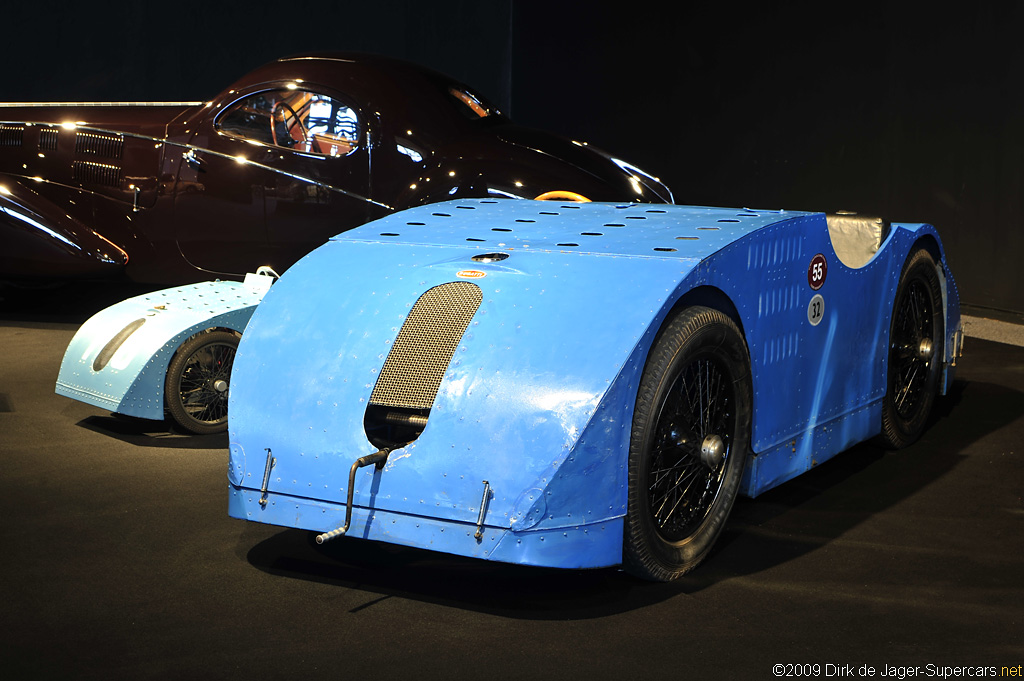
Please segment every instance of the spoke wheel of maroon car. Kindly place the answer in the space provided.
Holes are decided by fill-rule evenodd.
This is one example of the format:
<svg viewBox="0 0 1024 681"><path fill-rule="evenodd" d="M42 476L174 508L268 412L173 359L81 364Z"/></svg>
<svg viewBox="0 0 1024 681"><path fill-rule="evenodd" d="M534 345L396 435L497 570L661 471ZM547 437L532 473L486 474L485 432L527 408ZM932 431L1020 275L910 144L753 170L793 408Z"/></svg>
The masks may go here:
<svg viewBox="0 0 1024 681"><path fill-rule="evenodd" d="M197 434L210 434L224 431L227 427L229 389L232 366L239 340L238 334L226 331L211 331L194 336L184 343L176 353L169 365L165 386L165 402L168 413L178 426L189 432Z"/></svg>
<svg viewBox="0 0 1024 681"><path fill-rule="evenodd" d="M892 448L906 447L918 439L923 431L937 396L944 352L944 329L941 288L935 260L927 250L919 249L911 254L902 271L895 298L891 323L886 395L882 405L882 445Z"/></svg>
<svg viewBox="0 0 1024 681"><path fill-rule="evenodd" d="M624 568L639 577L660 581L672 580L693 569L707 556L723 528L738 493L750 439L751 405L751 384L747 346L736 324L725 314L707 307L690 307L676 314L662 329L649 354L640 383L633 420L628 465L629 490L623 554Z"/></svg>

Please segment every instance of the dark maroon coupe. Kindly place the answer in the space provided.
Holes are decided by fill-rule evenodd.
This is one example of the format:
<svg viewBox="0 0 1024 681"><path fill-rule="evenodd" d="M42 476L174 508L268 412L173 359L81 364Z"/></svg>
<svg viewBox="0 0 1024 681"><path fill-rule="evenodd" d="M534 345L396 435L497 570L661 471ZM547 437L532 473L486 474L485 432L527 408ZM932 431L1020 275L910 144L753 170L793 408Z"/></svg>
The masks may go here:
<svg viewBox="0 0 1024 681"><path fill-rule="evenodd" d="M605 201L672 202L671 192L661 182L627 163L579 143L515 125L468 88L441 75L407 63L375 56L334 54L287 57L252 72L207 103L142 103L0 104L0 280L116 278L168 284L239 275L266 264L279 272L333 235L395 210L454 197L535 197L553 191L563 200L574 195Z"/></svg>

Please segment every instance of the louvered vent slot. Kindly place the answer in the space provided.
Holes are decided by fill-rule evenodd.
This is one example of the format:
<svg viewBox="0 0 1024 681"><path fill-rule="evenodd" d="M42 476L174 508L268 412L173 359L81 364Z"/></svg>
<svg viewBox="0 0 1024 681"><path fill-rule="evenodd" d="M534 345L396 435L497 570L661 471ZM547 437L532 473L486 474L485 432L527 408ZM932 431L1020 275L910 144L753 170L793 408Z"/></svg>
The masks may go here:
<svg viewBox="0 0 1024 681"><path fill-rule="evenodd" d="M118 135L114 135L86 132L80 132L76 134L75 149L76 154L96 156L111 159L121 159L123 150L123 138Z"/></svg>
<svg viewBox="0 0 1024 681"><path fill-rule="evenodd" d="M452 282L429 289L415 303L402 327L384 364L370 398L364 424L370 442L379 447L395 447L415 440L423 429L442 380L455 351L473 316L481 304L482 294L478 286L468 282Z"/></svg>
<svg viewBox="0 0 1024 681"><path fill-rule="evenodd" d="M24 125L0 125L0 146L5 147L17 147L22 145L23 141L24 129Z"/></svg>
<svg viewBox="0 0 1024 681"><path fill-rule="evenodd" d="M73 161L72 166L72 172L73 180L77 182L97 184L114 187L120 187L122 182L122 172L121 167L105 164L81 161Z"/></svg>
<svg viewBox="0 0 1024 681"><path fill-rule="evenodd" d="M44 128L40 130L39 141L39 149L42 151L53 151L57 149L57 145L59 133L59 129L55 128Z"/></svg>

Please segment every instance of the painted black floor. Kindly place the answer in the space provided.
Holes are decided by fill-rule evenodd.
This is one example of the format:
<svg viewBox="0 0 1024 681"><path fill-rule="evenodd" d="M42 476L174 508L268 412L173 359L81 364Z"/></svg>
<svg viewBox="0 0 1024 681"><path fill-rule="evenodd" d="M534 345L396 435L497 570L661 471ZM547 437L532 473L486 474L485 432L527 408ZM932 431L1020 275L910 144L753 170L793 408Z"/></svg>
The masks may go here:
<svg viewBox="0 0 1024 681"><path fill-rule="evenodd" d="M942 401L923 440L895 454L863 444L755 500L741 500L715 553L691 576L669 585L642 583L614 569L577 572L521 568L345 539L318 549L306 533L237 521L227 517L226 436L191 437L169 433L166 424L119 418L52 393L63 350L93 303L59 292L47 298L46 311L10 300L0 315L0 502L3 605L0 609L0 669L6 679L381 678L772 678L774 665L820 665L820 676L838 676L845 664L860 678L899 676L896 667L919 667L918 676L942 677L944 667L1016 667L1024 662L1024 348L969 339L954 392Z"/></svg>

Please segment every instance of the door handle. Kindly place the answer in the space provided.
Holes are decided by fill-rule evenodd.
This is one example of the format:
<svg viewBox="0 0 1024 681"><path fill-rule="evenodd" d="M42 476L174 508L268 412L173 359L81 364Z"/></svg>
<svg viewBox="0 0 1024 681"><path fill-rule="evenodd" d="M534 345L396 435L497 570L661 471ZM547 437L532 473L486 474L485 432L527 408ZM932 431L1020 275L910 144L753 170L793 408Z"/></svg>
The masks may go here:
<svg viewBox="0 0 1024 681"><path fill-rule="evenodd" d="M197 156L194 149L189 149L187 152L183 153L183 159L189 166L198 171L205 172L205 168L203 168L204 163L202 159Z"/></svg>

